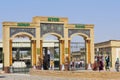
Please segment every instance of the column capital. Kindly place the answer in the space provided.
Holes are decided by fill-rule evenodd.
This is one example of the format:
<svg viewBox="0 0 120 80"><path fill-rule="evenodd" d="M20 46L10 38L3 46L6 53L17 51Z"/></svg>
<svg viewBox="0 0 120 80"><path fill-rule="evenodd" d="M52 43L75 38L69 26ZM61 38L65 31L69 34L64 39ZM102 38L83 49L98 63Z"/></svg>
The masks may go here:
<svg viewBox="0 0 120 80"><path fill-rule="evenodd" d="M92 40L86 40L86 42L90 42Z"/></svg>
<svg viewBox="0 0 120 80"><path fill-rule="evenodd" d="M68 38L68 40L71 40L71 38Z"/></svg>
<svg viewBox="0 0 120 80"><path fill-rule="evenodd" d="M31 42L35 42L37 40L31 40Z"/></svg>

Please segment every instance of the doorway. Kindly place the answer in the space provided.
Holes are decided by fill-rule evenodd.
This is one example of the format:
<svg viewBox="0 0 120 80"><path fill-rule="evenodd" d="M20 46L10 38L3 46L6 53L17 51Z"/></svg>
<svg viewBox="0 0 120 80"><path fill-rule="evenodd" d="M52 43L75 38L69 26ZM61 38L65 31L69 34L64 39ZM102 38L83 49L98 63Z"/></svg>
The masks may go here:
<svg viewBox="0 0 120 80"><path fill-rule="evenodd" d="M60 68L60 46L59 41L56 36L52 36L48 41L48 37L47 36L43 42L43 69L46 70L59 70ZM51 36L50 34L49 36Z"/></svg>

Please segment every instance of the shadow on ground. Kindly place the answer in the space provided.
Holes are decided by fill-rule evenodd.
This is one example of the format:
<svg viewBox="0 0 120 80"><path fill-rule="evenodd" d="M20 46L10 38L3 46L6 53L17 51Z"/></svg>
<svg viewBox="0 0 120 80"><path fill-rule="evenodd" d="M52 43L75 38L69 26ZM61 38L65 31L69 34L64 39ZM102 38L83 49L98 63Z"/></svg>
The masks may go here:
<svg viewBox="0 0 120 80"><path fill-rule="evenodd" d="M5 76L0 76L0 78L5 78Z"/></svg>

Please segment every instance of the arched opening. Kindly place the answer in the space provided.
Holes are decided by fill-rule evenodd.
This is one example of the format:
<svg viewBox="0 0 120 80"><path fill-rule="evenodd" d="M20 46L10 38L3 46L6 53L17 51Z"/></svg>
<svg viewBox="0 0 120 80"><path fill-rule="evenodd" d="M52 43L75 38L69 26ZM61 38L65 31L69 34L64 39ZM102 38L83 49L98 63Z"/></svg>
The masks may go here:
<svg viewBox="0 0 120 80"><path fill-rule="evenodd" d="M27 72L30 70L28 69L32 67L32 41L30 36L25 34L18 34L20 35L16 35L12 36L12 40L10 40L10 53L11 51L10 58L10 67L11 65L13 69L12 72L19 73L19 71L25 73L23 72Z"/></svg>
<svg viewBox="0 0 120 80"><path fill-rule="evenodd" d="M75 69L78 70L85 69L86 61L86 43L83 36L77 34L77 35L72 36L70 46L71 44L70 48L71 46L71 63L72 67L70 68L73 68L73 65Z"/></svg>
<svg viewBox="0 0 120 80"><path fill-rule="evenodd" d="M48 69L53 70L59 70L60 68L60 43L59 45L60 41L59 43L59 37L55 35L51 34L47 34L49 35L45 35L43 41L43 69L46 70L50 70Z"/></svg>

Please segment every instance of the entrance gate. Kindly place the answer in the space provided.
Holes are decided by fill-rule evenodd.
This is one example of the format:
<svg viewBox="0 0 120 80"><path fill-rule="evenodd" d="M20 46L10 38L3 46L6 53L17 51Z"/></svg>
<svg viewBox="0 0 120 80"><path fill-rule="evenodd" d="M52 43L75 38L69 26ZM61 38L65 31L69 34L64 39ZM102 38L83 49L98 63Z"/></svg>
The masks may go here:
<svg viewBox="0 0 120 80"><path fill-rule="evenodd" d="M31 63L32 67L35 66L43 66L43 59L44 61L43 54L43 49L45 49L45 47L43 47L44 37L49 34L57 36L59 40L59 57L60 55L59 61L59 65L60 70L62 70L62 66L65 65L65 69L68 70L67 66L71 65L70 64L71 58L71 43L70 45L73 36L78 35L82 36L84 39L86 43L85 45L86 47L86 59L85 57L86 64L89 64L94 62L94 25L92 24L68 24L68 18L64 17L50 17L40 16L36 16L35 18L34 16L32 22L3 22L3 44L4 62L4 70L5 72L9 72L10 70L10 66L12 66L12 42L15 37L20 35L24 36L28 36L30 38L31 42L31 60L32 58ZM59 66L55 64L58 64L58 62L55 62L54 65L56 66ZM38 68L41 69L43 68ZM40 60L42 61L39 61Z"/></svg>

